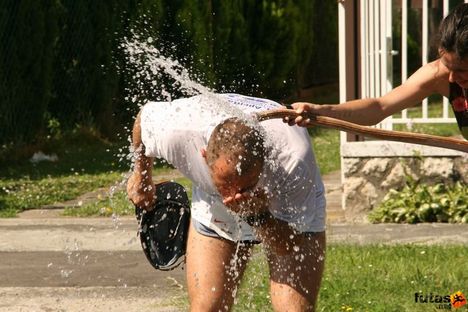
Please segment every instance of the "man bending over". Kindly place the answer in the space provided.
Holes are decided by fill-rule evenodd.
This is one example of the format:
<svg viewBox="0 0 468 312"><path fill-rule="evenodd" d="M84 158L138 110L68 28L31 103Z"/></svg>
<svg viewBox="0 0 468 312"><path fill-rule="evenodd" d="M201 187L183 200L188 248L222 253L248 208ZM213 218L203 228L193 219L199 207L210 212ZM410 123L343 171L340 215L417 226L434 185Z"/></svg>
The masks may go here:
<svg viewBox="0 0 468 312"><path fill-rule="evenodd" d="M186 255L187 284L191 311L229 311L233 303L236 292L251 253L252 246L260 242L264 244L269 266L271 300L275 311L314 311L323 271L325 247L325 206L324 189L310 144L310 139L306 130L297 126L290 127L279 120L269 120L259 123L244 117L255 112L282 107L273 101L234 94L220 94L208 96L203 95L166 102L148 102L138 115L133 130L133 145L135 152L134 171L128 182L127 189L130 200L139 207L150 210L155 200L155 190L152 175L153 158L163 158L193 182L191 216Z"/></svg>

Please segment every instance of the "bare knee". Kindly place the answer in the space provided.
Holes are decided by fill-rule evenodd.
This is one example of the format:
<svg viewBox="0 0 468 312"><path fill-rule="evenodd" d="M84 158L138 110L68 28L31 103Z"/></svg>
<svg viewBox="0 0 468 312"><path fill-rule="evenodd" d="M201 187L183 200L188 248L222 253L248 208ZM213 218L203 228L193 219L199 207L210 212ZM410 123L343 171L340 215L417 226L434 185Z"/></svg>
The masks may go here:
<svg viewBox="0 0 468 312"><path fill-rule="evenodd" d="M200 279L192 275L188 281L190 306L190 311L229 311L233 304L242 273L245 267L245 264L240 267L238 272L234 272L229 267L225 267L224 272L216 274L206 272L200 273L205 275L200 277Z"/></svg>
<svg viewBox="0 0 468 312"><path fill-rule="evenodd" d="M213 291L213 294L204 294L206 295L201 294L196 296L192 296L190 300L190 312L214 312L229 311L233 303L233 297L231 300L229 295L224 295L216 294L216 291Z"/></svg>
<svg viewBox="0 0 468 312"><path fill-rule="evenodd" d="M273 306L276 311L314 311L316 302L318 295L324 267L325 243L325 233L317 233L312 236L308 236L301 245L291 253L287 255L269 255L271 297Z"/></svg>
<svg viewBox="0 0 468 312"><path fill-rule="evenodd" d="M270 286L271 288L271 295L272 305L275 311L301 312L310 311L315 311L316 294L307 294L307 291L303 292L299 291L296 287L286 284L282 284L271 282Z"/></svg>

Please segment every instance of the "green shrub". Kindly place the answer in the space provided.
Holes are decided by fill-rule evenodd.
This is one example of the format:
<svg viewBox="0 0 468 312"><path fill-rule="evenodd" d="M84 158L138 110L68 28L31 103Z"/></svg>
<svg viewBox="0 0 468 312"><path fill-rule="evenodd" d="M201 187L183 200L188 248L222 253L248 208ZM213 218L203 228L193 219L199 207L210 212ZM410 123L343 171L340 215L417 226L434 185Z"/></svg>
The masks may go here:
<svg viewBox="0 0 468 312"><path fill-rule="evenodd" d="M439 222L458 223L468 223L468 185L458 182L451 186L441 183L431 186L425 184L421 184L414 180L408 179L405 187L399 191L392 188L377 208L369 214L369 220L374 223L386 223L390 222L401 223Z"/></svg>

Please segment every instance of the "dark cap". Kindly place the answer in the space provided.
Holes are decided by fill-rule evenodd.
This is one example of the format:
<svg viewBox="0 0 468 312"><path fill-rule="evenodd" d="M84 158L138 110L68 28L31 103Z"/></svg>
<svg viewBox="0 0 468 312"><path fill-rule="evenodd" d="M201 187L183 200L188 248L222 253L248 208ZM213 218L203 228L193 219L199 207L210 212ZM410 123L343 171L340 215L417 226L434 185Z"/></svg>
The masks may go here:
<svg viewBox="0 0 468 312"><path fill-rule="evenodd" d="M156 191L156 201L152 211L146 211L136 207L136 216L140 223L140 229L139 229L141 244L146 257L153 267L159 270L171 270L177 267L184 261L186 248L187 237L190 220L190 203L186 192L183 186L174 182L163 182L155 185Z"/></svg>

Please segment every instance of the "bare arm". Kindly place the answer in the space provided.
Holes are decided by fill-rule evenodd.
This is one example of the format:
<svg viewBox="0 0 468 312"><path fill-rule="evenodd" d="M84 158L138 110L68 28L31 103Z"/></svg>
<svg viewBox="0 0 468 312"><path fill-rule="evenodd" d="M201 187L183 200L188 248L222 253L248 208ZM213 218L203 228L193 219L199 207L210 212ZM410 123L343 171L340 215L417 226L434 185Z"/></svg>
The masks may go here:
<svg viewBox="0 0 468 312"><path fill-rule="evenodd" d="M418 103L431 94L438 93L446 96L448 93L448 70L437 60L422 67L417 71L404 83L383 96L378 98L372 98L349 101L338 105L332 105L328 104L322 105L301 102L293 104L293 108L299 113L307 112L343 120L354 123L364 125L373 125L394 114L406 108L411 107ZM289 123L297 123L301 125L306 125L303 117L298 117L296 120Z"/></svg>
<svg viewBox="0 0 468 312"><path fill-rule="evenodd" d="M152 209L155 199L155 191L152 176L153 158L145 156L145 148L141 138L141 111L135 121L132 134L132 145L134 153L134 163L133 172L127 183L127 193L130 200L138 207L148 210Z"/></svg>

